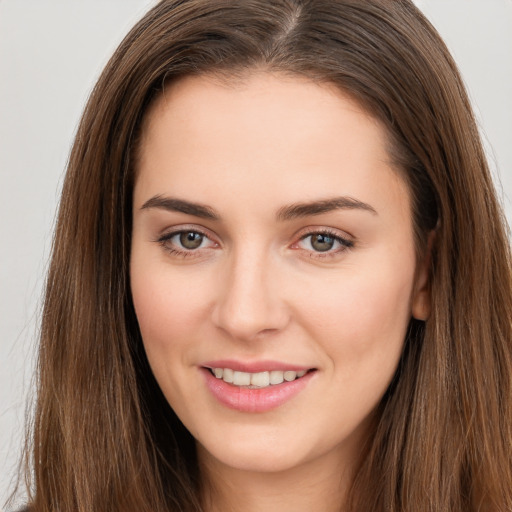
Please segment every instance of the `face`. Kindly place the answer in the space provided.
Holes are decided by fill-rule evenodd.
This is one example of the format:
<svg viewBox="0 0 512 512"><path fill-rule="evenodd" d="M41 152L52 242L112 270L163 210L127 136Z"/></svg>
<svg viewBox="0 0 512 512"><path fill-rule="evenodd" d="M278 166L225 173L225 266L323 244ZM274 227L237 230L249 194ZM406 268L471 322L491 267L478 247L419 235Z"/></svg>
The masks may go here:
<svg viewBox="0 0 512 512"><path fill-rule="evenodd" d="M263 471L286 470L314 460L349 458L357 452L369 418L387 388L396 369L411 316L422 318L428 315L424 273L416 260L409 193L404 181L389 162L383 128L357 105L330 85L318 85L303 79L256 73L230 85L208 77L188 77L169 87L147 114L134 193L133 235L130 272L134 305L150 365L166 399L198 442L199 452L230 468Z"/></svg>

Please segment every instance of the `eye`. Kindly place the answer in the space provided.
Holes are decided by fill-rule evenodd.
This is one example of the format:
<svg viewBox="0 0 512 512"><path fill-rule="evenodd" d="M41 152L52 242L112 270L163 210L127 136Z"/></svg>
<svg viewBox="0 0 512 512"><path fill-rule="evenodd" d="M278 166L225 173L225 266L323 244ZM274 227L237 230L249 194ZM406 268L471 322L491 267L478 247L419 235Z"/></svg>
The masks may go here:
<svg viewBox="0 0 512 512"><path fill-rule="evenodd" d="M184 256L190 255L196 251L199 252L200 249L205 249L215 247L218 245L205 234L197 230L189 229L181 229L181 230L169 232L162 235L157 241L166 250L172 254Z"/></svg>
<svg viewBox="0 0 512 512"><path fill-rule="evenodd" d="M353 247L354 243L341 236L330 231L318 231L308 233L302 236L296 247L302 249L321 255L335 255L349 248Z"/></svg>

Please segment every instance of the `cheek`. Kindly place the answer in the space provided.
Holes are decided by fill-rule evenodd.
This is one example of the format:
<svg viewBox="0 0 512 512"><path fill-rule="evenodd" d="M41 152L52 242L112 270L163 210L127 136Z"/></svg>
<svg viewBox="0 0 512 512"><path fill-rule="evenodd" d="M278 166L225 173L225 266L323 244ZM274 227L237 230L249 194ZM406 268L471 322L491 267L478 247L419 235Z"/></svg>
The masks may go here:
<svg viewBox="0 0 512 512"><path fill-rule="evenodd" d="M344 425L347 431L357 428L378 404L393 378L401 355L408 325L410 320L410 299L412 278L396 278L397 274L389 274L368 271L361 275L354 274L349 278L345 277L343 284L337 287L334 282L331 291L324 300L317 296L308 295L310 317L312 321L307 328L311 336L318 341L328 358L325 367L330 378L330 387L336 392L338 407L333 407L332 395L326 397L318 406L331 410L331 424ZM395 279L391 280L385 275L394 275Z"/></svg>
<svg viewBox="0 0 512 512"><path fill-rule="evenodd" d="M401 352L407 329L411 316L411 307L410 303L413 283L414 266L410 264L403 266L391 263L386 265L381 262L380 266L367 266L359 272L354 269L332 280L328 287L319 288L309 287L312 292L305 297L301 305L302 310L307 313L302 318L312 336L321 342L333 365L345 367L344 375L349 379L353 377L353 373L366 368L370 371L387 373L393 372Z"/></svg>
<svg viewBox="0 0 512 512"><path fill-rule="evenodd" d="M153 265L147 261L140 261L134 256L131 263L131 285L133 301L145 348L150 360L158 358L168 353L175 352L189 340L191 328L200 324L200 318L204 317L207 301L208 288L206 282L198 283L179 273L171 272L170 268L160 263Z"/></svg>
<svg viewBox="0 0 512 512"><path fill-rule="evenodd" d="M153 373L163 393L177 414L182 418L187 418L188 405L196 392L199 382L191 381L189 372L197 358L198 346L192 342L192 335L201 331L206 308L208 288L178 272L172 272L168 265L159 261L153 266L149 258L139 260L132 256L131 269L131 284L133 301L146 355ZM204 340L209 340L204 334L197 337ZM183 387L183 382L189 382L187 386Z"/></svg>

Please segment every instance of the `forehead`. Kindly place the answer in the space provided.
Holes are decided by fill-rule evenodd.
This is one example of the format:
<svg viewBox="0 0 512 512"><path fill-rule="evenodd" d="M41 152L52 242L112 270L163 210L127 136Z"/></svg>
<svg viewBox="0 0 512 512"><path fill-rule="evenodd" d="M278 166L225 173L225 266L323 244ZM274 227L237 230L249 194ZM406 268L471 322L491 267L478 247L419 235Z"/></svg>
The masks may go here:
<svg viewBox="0 0 512 512"><path fill-rule="evenodd" d="M387 137L386 131L380 123L346 93L341 91L335 84L327 82L318 82L303 76L257 71L231 76L212 74L183 77L167 84L162 93L158 95L146 113L143 128L143 134L148 135L155 123L173 117L177 128L185 129L194 123L196 128L233 127L242 127L248 129L239 135L246 138L257 134L254 128L270 127L278 120L280 128L288 128L283 134L306 135L306 128L321 128L320 136L325 137L329 135L329 123L334 120L336 125L351 112L354 118L346 120L352 123L357 116L368 125L373 125L375 136L383 142ZM276 133L268 131L268 137L275 137ZM300 123L296 124L298 116Z"/></svg>
<svg viewBox="0 0 512 512"><path fill-rule="evenodd" d="M270 203L312 200L334 193L363 196L379 195L385 185L390 194L408 195L405 185L391 164L387 150L387 135L383 127L353 100L332 84L316 83L305 78L262 73L256 73L230 80L212 76L186 77L168 86L151 107L146 115L139 154L137 188L146 194L170 193L188 196L193 189L194 197L207 204L216 199L225 203L229 191L241 198L250 192L264 194ZM387 182L399 184L391 188Z"/></svg>

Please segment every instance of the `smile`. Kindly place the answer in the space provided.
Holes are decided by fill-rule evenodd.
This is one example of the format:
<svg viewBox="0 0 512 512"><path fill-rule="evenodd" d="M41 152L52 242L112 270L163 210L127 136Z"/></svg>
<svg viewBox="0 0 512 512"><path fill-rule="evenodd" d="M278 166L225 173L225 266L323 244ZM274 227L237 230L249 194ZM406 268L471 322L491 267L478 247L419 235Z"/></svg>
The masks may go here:
<svg viewBox="0 0 512 512"><path fill-rule="evenodd" d="M235 363L229 364L229 361L218 361L213 364L208 364L199 368L204 377L206 386L218 403L229 408L240 412L261 413L276 409L300 394L318 374L316 367L308 369L297 367L292 367L274 362L247 364Z"/></svg>
<svg viewBox="0 0 512 512"><path fill-rule="evenodd" d="M252 373L234 370L229 368L211 368L210 371L215 377L235 386L244 387L251 389L259 389L281 384L284 382L291 382L304 376L307 372L306 370L297 371L285 370L275 370Z"/></svg>

